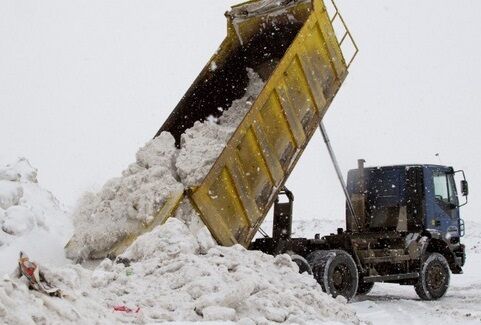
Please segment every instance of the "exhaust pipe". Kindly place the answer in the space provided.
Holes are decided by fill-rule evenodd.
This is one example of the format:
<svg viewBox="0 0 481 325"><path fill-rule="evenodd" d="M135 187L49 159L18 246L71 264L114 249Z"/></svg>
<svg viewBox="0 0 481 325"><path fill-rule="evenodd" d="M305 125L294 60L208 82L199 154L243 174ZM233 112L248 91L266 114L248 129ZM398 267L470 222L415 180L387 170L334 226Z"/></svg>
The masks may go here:
<svg viewBox="0 0 481 325"><path fill-rule="evenodd" d="M361 195L364 195L365 189L365 165L366 161L363 159L359 159L358 162L359 176L359 180L360 184L359 189Z"/></svg>

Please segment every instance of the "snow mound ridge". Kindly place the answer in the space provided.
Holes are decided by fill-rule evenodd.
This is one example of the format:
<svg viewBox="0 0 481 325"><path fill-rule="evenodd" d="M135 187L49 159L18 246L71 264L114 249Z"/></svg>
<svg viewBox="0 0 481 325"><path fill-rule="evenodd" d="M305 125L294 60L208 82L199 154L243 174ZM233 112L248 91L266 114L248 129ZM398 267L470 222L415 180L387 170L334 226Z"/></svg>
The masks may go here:
<svg viewBox="0 0 481 325"><path fill-rule="evenodd" d="M37 183L37 169L33 168L30 163L26 158L20 158L14 163L0 168L0 180L4 181L21 182L19 181Z"/></svg>
<svg viewBox="0 0 481 325"><path fill-rule="evenodd" d="M273 323L298 324L316 324L325 322L358 324L359 320L345 303L334 299L322 292L321 288L311 276L299 274L297 265L286 254L275 257L254 251L248 251L239 246L229 248L217 246L213 241L207 247L205 241L193 235L188 226L178 219L172 218L165 224L138 238L117 263L106 259L94 270L90 271L77 265L71 265L55 269L44 269L46 278L65 294L65 298L59 299L28 290L26 284L19 280L5 278L0 284L0 320L7 324L27 323L31 322L91 324L96 323L129 323L146 324L170 322L193 322L208 321L231 322L242 324L269 324ZM115 306L125 306L139 313L113 312Z"/></svg>
<svg viewBox="0 0 481 325"><path fill-rule="evenodd" d="M70 232L70 222L64 209L56 198L51 193L40 186L37 179L37 171L26 158L20 158L15 163L0 167L0 253L2 260L0 267L0 275L9 272L15 268L20 249L37 257L42 261L53 263L59 262L65 263L62 247L65 243Z"/></svg>

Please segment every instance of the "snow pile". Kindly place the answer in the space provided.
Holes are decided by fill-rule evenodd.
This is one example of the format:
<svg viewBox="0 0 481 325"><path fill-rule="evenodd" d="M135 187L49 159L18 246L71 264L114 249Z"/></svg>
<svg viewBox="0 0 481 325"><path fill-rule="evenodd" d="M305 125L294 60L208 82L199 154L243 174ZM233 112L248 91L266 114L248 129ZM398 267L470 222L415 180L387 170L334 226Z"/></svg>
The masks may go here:
<svg viewBox="0 0 481 325"><path fill-rule="evenodd" d="M31 166L27 159L21 158L13 164L0 168L0 254L2 258L0 265L0 275L11 271L16 265L18 255L21 250L36 256L41 262L58 263L65 263L63 248L71 231L71 225L65 211L58 201L51 193L40 186L37 180L37 170Z"/></svg>
<svg viewBox="0 0 481 325"><path fill-rule="evenodd" d="M144 318L146 322L171 321L199 321L203 320L238 321L248 324L271 322L303 323L311 321L322 321L333 320L355 322L356 318L343 304L324 294L317 283L310 275L299 275L297 265L286 255L274 257L259 252L249 251L240 246L228 248L217 246L213 240L209 243L198 240L184 223L174 217L164 225L141 237L121 256L134 262L129 266L131 276L127 275L125 268L106 260L93 274L93 285L102 288L101 292L105 294L104 298L110 305L122 300L123 304L145 308ZM201 255L201 246L208 251ZM146 290L141 282L150 284Z"/></svg>
<svg viewBox="0 0 481 325"><path fill-rule="evenodd" d="M345 303L334 299L323 293L320 287L311 276L299 274L297 265L286 255L274 257L255 251L248 251L239 246L228 248L218 246L211 240L207 242L203 236L194 236L189 228L179 219L171 218L167 223L138 238L122 257L124 263L115 263L106 259L93 271L70 265L61 269L46 270L46 277L66 295L65 299L52 298L28 290L25 284L18 280L7 279L0 283L0 317L6 324L27 323L28 318L37 322L62 323L68 322L86 324L98 322L121 323L150 323L198 321L230 321L243 324L293 323L300 324L327 322L346 323L359 323L358 319ZM133 310L140 308L138 313L113 312L114 306L126 306Z"/></svg>
<svg viewBox="0 0 481 325"><path fill-rule="evenodd" d="M173 192L181 191L186 187L198 185L206 175L232 135L252 105L255 98L263 88L265 82L251 69L246 69L250 81L243 97L234 101L218 120L211 118L204 122L198 122L183 134L181 140L181 149L176 149L174 137L169 133L165 132L145 145L136 155L136 162L132 164L122 173L122 177L115 178L107 182L98 194L88 193L80 201L74 213L75 233L67 249L68 258L83 259L93 255L104 256L112 245L152 221L155 214Z"/></svg>
<svg viewBox="0 0 481 325"><path fill-rule="evenodd" d="M164 133L150 142L137 153L137 162L133 164L124 172L122 177L112 179L106 183L100 192L96 194L90 193L84 195L74 213L74 220L75 232L71 242L76 244L68 247L69 257L87 257L93 249L97 251L105 251L120 239L137 230L144 225L152 221L154 215L166 201L172 191L182 190L183 186L173 176L171 166L176 155L175 140L170 134Z"/></svg>

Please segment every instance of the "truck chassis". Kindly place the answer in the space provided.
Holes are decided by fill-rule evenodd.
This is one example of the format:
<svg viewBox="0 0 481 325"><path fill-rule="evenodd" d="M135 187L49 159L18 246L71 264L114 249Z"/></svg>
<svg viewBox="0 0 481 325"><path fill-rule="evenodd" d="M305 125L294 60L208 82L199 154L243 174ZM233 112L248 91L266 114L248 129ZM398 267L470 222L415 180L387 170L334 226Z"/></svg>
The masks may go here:
<svg viewBox="0 0 481 325"><path fill-rule="evenodd" d="M287 202L276 201L274 209L273 236L259 239L251 244L250 249L259 250L270 255L289 254L299 267L301 273L306 272L313 275L325 292L335 297L340 295L349 300L355 296L369 293L375 282L397 283L401 285L413 285L422 300L435 300L440 298L447 292L451 273L460 274L465 261L464 246L458 242L450 244L424 231L416 233L390 232L359 232L345 231L341 228L337 229L337 233L324 236L316 235L313 239L301 238L292 238L292 212L294 197L290 190L284 189L279 194L288 198Z"/></svg>

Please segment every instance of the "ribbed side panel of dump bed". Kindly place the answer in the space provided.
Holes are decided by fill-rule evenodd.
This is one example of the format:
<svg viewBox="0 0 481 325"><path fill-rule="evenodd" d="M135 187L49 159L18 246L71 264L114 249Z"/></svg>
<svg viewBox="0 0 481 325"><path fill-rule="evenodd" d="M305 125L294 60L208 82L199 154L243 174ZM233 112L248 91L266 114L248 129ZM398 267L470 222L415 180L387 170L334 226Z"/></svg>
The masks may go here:
<svg viewBox="0 0 481 325"><path fill-rule="evenodd" d="M307 19L267 80L266 86L259 96L207 176L199 187L190 190L188 195L200 213L203 220L219 244L227 246L237 244L248 246L275 200L278 192L286 181L315 131L347 74L347 67L325 6L321 0L313 0Z"/></svg>

